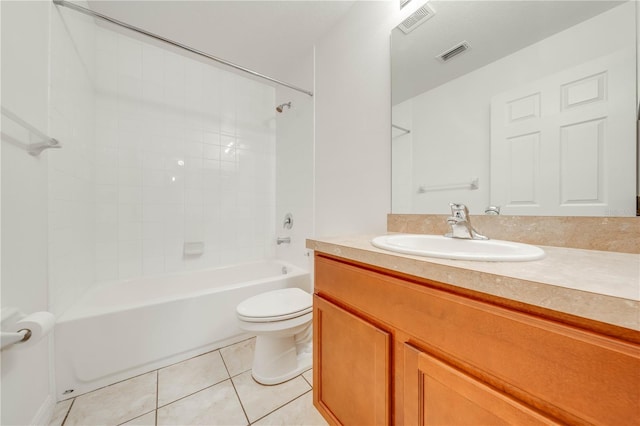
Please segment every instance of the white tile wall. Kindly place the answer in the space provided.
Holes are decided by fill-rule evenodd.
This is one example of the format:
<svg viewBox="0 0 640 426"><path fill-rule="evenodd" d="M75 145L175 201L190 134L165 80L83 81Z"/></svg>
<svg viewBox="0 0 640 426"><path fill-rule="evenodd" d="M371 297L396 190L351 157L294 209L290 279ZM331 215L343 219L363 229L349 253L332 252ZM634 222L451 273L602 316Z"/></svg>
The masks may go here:
<svg viewBox="0 0 640 426"><path fill-rule="evenodd" d="M95 258L96 282L255 260L274 256L275 162L274 88L100 27L96 33L96 117L95 182L96 192L95 231ZM184 242L204 242L206 251L200 256L183 256Z"/></svg>
<svg viewBox="0 0 640 426"><path fill-rule="evenodd" d="M75 12L61 9L52 15L50 105L50 132L62 142L64 148L50 156L49 185L49 269L53 312L60 313L73 303L86 288L95 282L251 261L275 256L275 90L271 87L97 25L93 21ZM204 242L205 250L201 256L184 256L184 242Z"/></svg>
<svg viewBox="0 0 640 426"><path fill-rule="evenodd" d="M94 218L98 210L103 221L107 213L96 209L94 195L96 178L94 160L94 85L95 63L93 50L95 26L91 19L72 11L57 9L51 12L49 103L49 133L61 142L62 149L47 151L48 161L49 278L51 307L52 311L58 314L71 304L94 279L94 236L96 232Z"/></svg>

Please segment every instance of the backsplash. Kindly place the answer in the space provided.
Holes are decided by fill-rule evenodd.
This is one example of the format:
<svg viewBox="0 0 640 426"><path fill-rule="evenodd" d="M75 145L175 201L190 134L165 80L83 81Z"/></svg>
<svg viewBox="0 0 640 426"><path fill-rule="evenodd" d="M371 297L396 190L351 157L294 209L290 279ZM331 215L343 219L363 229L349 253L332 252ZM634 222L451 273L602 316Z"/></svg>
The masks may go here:
<svg viewBox="0 0 640 426"><path fill-rule="evenodd" d="M497 216L481 215L471 217L471 223L481 233L493 239L508 240L532 244L583 249L631 253L640 253L640 218L630 217L558 217L536 216ZM429 234L443 234L448 232L447 215L393 214L388 214L387 219L387 231L394 232Z"/></svg>

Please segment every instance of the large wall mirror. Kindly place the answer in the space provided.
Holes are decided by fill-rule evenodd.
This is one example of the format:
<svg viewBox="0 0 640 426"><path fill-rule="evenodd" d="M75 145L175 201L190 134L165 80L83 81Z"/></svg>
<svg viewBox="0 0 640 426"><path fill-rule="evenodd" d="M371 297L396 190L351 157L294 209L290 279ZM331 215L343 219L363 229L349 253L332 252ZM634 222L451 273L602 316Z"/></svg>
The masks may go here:
<svg viewBox="0 0 640 426"><path fill-rule="evenodd" d="M472 214L483 214L488 206L499 206L501 214L568 216L635 216L638 191L637 96L636 1L443 1L431 0L418 16L424 16L392 30L392 213L449 214L449 202L467 203Z"/></svg>

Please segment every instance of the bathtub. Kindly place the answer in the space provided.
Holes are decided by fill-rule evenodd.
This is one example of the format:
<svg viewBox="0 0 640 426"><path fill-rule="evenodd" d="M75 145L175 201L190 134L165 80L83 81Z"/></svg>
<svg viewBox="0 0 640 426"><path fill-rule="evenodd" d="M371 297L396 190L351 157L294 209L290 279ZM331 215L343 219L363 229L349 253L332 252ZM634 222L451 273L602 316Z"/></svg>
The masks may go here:
<svg viewBox="0 0 640 426"><path fill-rule="evenodd" d="M237 327L235 308L243 299L266 291L290 287L296 287L311 292L309 272L289 264L276 261L264 261L248 264L103 283L94 286L86 292L78 302L57 319L55 330L55 358L56 390L58 400L69 398L239 341L249 337Z"/></svg>

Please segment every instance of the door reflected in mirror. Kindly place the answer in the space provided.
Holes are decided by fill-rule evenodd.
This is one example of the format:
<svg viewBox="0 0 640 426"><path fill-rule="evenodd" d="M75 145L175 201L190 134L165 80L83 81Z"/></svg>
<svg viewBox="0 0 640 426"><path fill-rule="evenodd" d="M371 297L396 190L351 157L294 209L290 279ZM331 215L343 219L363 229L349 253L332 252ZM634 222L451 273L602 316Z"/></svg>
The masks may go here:
<svg viewBox="0 0 640 426"><path fill-rule="evenodd" d="M638 191L637 102L636 1L451 1L429 1L434 16L407 34L396 27L392 32L392 213L448 214L449 202L462 202L469 207L471 214L483 214L488 206L499 206L501 214L514 215L588 216L635 216Z"/></svg>

